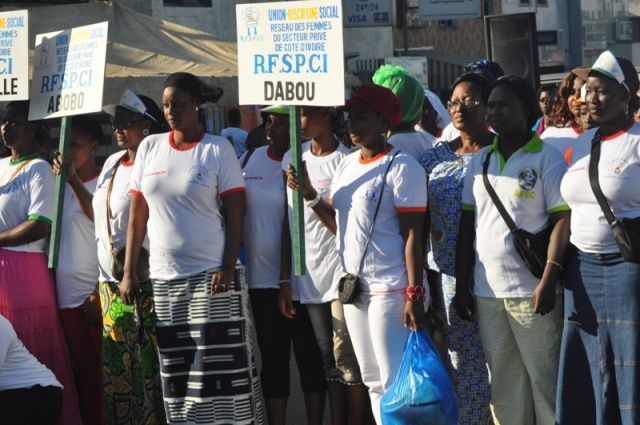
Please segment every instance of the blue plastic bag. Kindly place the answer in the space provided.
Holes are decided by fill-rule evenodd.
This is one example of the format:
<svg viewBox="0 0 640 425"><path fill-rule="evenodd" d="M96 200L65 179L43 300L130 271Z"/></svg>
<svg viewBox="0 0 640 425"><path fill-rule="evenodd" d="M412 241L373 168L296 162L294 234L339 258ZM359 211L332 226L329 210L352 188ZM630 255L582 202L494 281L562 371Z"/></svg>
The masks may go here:
<svg viewBox="0 0 640 425"><path fill-rule="evenodd" d="M383 396L381 402L381 417L383 425L454 425L458 423L459 412L453 387L447 372L432 343L427 331L423 329L419 331L413 331L408 339L400 368L393 384Z"/></svg>

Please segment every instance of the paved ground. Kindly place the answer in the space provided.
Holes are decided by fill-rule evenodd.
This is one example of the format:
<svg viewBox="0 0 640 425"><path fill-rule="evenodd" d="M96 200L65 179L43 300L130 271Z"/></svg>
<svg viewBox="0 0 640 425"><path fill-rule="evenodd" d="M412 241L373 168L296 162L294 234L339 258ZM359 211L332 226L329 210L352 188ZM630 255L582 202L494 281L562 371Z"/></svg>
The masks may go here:
<svg viewBox="0 0 640 425"><path fill-rule="evenodd" d="M302 391L300 387L298 372L295 363L293 353L291 353L290 373L291 379L290 396L288 401L287 416L287 425L307 425L306 413L304 403L304 399ZM330 425L330 420L328 406L328 400L325 410L323 425ZM254 344L258 367L259 371L261 367L261 361L258 348L254 337Z"/></svg>
<svg viewBox="0 0 640 425"><path fill-rule="evenodd" d="M299 376L293 360L290 367L291 373L291 395L289 399L287 413L287 425L303 425L307 424L306 414L303 394L299 382ZM326 401L325 411L323 425L330 425L330 416L328 408L328 400ZM293 359L293 353L291 358Z"/></svg>

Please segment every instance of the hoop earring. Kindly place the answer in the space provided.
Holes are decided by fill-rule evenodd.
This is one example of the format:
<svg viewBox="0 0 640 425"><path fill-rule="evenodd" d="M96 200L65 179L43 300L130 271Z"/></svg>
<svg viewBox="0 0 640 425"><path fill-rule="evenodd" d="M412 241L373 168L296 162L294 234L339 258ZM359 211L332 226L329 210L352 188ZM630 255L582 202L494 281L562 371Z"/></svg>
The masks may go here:
<svg viewBox="0 0 640 425"><path fill-rule="evenodd" d="M142 130L144 131L142 132L144 136L148 136L150 134L150 130L146 128Z"/></svg>

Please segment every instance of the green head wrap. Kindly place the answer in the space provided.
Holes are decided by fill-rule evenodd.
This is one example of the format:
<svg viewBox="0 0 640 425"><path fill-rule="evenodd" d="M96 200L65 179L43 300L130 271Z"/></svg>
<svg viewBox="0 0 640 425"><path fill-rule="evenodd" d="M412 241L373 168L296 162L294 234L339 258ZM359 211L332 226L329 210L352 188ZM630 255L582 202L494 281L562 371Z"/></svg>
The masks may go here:
<svg viewBox="0 0 640 425"><path fill-rule="evenodd" d="M407 70L400 66L391 65L385 64L380 67L372 77L374 83L390 89L399 99L402 105L402 117L401 121L404 123L410 123L416 119L422 111L424 99L424 89L416 79L408 74Z"/></svg>

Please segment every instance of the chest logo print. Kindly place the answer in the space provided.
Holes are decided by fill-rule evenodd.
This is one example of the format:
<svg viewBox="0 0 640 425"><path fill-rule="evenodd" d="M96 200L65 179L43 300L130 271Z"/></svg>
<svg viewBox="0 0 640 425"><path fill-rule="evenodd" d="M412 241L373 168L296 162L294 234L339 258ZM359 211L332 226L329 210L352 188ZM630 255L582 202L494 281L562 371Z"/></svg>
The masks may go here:
<svg viewBox="0 0 640 425"><path fill-rule="evenodd" d="M200 165L197 165L192 167L189 171L189 176L188 181L192 183L200 185L207 186L207 182L209 177L209 171L205 167Z"/></svg>
<svg viewBox="0 0 640 425"><path fill-rule="evenodd" d="M528 190L526 191L532 190L535 186L537 182L539 176L537 170L533 167L528 166L524 168L519 171L518 176L518 183L519 187L523 190Z"/></svg>
<svg viewBox="0 0 640 425"><path fill-rule="evenodd" d="M620 158L611 161L607 164L607 168L611 173L616 175L620 175L628 165L628 161L624 159Z"/></svg>

